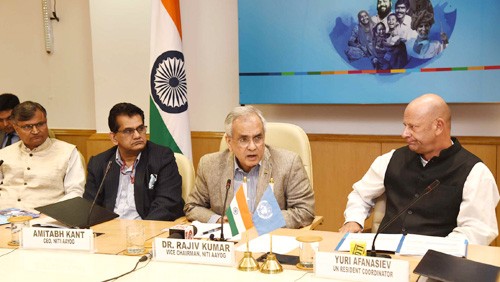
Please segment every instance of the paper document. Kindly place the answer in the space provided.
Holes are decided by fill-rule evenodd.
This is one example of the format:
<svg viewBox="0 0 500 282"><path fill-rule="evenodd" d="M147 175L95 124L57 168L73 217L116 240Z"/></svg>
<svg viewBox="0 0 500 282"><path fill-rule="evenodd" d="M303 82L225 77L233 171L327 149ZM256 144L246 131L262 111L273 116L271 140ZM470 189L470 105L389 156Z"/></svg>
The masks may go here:
<svg viewBox="0 0 500 282"><path fill-rule="evenodd" d="M69 227L65 225L51 217L47 216L45 216L43 217L31 220L30 223L32 227L40 227L59 228L67 228Z"/></svg>
<svg viewBox="0 0 500 282"><path fill-rule="evenodd" d="M273 235L272 238L273 242L272 249L273 253L286 254L295 249L299 247L299 242L295 238L297 237L285 236ZM270 251L270 234L265 234L254 239L249 242L249 247L250 251L255 253L268 252ZM237 251L243 252L247 250L246 244L241 244L243 245L238 246Z"/></svg>
<svg viewBox="0 0 500 282"><path fill-rule="evenodd" d="M430 249L454 256L463 257L467 257L468 240L461 238L441 237L409 234L405 236L404 242L398 252L401 255L418 255L422 256Z"/></svg>
<svg viewBox="0 0 500 282"><path fill-rule="evenodd" d="M353 241L362 241L366 242L366 249L371 251L373 240L375 236L375 233L346 233L339 243L335 249L337 251L350 251L350 243ZM375 243L376 249L380 251L385 251L396 252L400 243L403 239L403 234L379 234Z"/></svg>
<svg viewBox="0 0 500 282"><path fill-rule="evenodd" d="M12 217L13 216L30 216L33 218L38 218L40 215L40 213L36 211L27 210L23 210L18 208L8 208L6 209L0 210L0 225L9 223L8 222L8 218Z"/></svg>

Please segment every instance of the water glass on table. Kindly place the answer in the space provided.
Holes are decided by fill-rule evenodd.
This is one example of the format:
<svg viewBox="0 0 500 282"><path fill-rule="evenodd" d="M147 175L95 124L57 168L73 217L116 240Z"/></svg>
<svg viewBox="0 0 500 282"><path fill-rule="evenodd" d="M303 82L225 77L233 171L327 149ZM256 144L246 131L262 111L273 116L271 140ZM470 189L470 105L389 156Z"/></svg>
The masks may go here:
<svg viewBox="0 0 500 282"><path fill-rule="evenodd" d="M141 224L135 224L133 225L127 226L126 230L127 242L126 254L129 255L141 255L145 253L145 229L143 225Z"/></svg>

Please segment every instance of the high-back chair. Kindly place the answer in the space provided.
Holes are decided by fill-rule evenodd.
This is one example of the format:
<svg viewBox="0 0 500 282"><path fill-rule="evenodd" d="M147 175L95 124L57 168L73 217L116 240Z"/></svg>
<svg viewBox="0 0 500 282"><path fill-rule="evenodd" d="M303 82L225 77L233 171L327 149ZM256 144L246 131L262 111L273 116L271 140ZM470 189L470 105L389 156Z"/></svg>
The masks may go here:
<svg viewBox="0 0 500 282"><path fill-rule="evenodd" d="M195 178L195 174L193 165L191 161L187 157L182 154L178 153L174 153L174 154L178 168L179 174L181 175L182 179L182 197L186 202L187 198L187 197L194 186Z"/></svg>
<svg viewBox="0 0 500 282"><path fill-rule="evenodd" d="M312 187L313 189L313 179L312 156L308 137L302 128L296 125L287 123L280 123L268 122L266 128L265 139L265 143L270 146L282 148L297 153L301 158ZM220 143L220 151L227 149L227 144L225 140L225 134Z"/></svg>
<svg viewBox="0 0 500 282"><path fill-rule="evenodd" d="M268 122L266 126L265 143L270 146L282 148L297 153L301 158L310 182L311 188L314 188L313 183L313 176L312 157L310 145L308 137L302 128L296 125L288 123L282 123ZM303 229L314 229L323 222L323 216L315 216L315 218L310 225L303 227ZM225 133L220 144L220 151L227 149L227 144L225 140Z"/></svg>

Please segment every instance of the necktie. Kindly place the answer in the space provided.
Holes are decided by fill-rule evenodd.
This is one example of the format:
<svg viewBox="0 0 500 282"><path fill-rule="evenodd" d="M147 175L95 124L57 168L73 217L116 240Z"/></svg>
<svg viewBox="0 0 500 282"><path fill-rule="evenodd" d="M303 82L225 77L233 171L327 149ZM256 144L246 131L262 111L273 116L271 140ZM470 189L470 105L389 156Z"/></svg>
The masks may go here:
<svg viewBox="0 0 500 282"><path fill-rule="evenodd" d="M6 133L7 140L5 144L5 148L6 147L12 144L12 141L13 133L8 133L7 135Z"/></svg>

